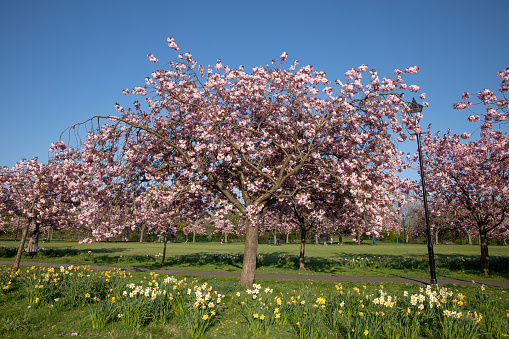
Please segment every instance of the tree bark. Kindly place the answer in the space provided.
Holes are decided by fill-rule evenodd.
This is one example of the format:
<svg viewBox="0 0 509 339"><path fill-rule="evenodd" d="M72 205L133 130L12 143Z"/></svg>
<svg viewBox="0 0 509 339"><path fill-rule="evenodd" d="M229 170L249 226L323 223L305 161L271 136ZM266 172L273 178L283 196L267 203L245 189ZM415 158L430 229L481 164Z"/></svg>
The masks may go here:
<svg viewBox="0 0 509 339"><path fill-rule="evenodd" d="M167 245L167 236L166 233L163 237L163 244L164 242L163 249L163 253L161 262L161 266L164 266L165 262L165 258Z"/></svg>
<svg viewBox="0 0 509 339"><path fill-rule="evenodd" d="M289 242L289 233L287 233L286 236L286 244L290 243Z"/></svg>
<svg viewBox="0 0 509 339"><path fill-rule="evenodd" d="M481 256L480 260L481 270L481 274L486 276L489 275L489 262L488 245L486 236L486 232L484 228L484 226L481 226L479 230L479 240L481 248Z"/></svg>
<svg viewBox="0 0 509 339"><path fill-rule="evenodd" d="M142 243L143 243L143 239L144 235L145 226L143 225L140 230L140 238L139 242Z"/></svg>
<svg viewBox="0 0 509 339"><path fill-rule="evenodd" d="M195 243L195 239L196 233L197 232L193 231L193 238L192 242Z"/></svg>
<svg viewBox="0 0 509 339"><path fill-rule="evenodd" d="M20 221L20 217L18 216L17 215L16 231L15 237L15 241L17 241L19 233L19 230L20 226L19 228Z"/></svg>
<svg viewBox="0 0 509 339"><path fill-rule="evenodd" d="M13 271L15 274L18 270L20 265L21 257L22 253L24 249L24 245L26 240L30 225L31 221L31 219L27 221L25 226L23 230L22 236L20 241L16 257L13 266Z"/></svg>
<svg viewBox="0 0 509 339"><path fill-rule="evenodd" d="M435 229L435 244L438 245L439 243L439 231L436 227Z"/></svg>
<svg viewBox="0 0 509 339"><path fill-rule="evenodd" d="M243 287L248 288L252 287L254 281L254 277L256 268L257 251L258 243L258 225L248 225L246 234L245 239L245 245L244 252L243 265L240 280L239 282Z"/></svg>
<svg viewBox="0 0 509 339"><path fill-rule="evenodd" d="M301 228L301 242L300 246L299 263L299 270L301 271L306 270L305 267L304 263L305 255L305 248L306 234L306 230L305 228Z"/></svg>

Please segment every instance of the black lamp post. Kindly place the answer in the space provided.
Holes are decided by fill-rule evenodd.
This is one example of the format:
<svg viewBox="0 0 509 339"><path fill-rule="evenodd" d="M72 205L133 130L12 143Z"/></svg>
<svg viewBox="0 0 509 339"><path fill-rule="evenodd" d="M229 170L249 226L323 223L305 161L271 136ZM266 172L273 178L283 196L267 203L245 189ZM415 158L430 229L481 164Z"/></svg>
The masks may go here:
<svg viewBox="0 0 509 339"><path fill-rule="evenodd" d="M422 188L423 199L425 212L425 217L427 232L427 245L429 258L430 274L430 284L436 287L437 281L435 271L435 266L433 246L430 227L429 218L425 180L422 157L421 142L420 136L420 132L415 134L417 138L418 150L419 156L420 172ZM413 97L410 107L409 115L415 118L419 121L416 116L417 114L422 112L423 106L417 103Z"/></svg>

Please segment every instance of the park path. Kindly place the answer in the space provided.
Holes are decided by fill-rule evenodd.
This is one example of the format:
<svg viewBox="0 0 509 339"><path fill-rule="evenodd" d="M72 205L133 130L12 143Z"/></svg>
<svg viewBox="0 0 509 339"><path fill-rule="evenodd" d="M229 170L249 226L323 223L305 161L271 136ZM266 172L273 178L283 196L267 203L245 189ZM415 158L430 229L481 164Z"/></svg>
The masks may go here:
<svg viewBox="0 0 509 339"><path fill-rule="evenodd" d="M393 277L377 277L355 276L338 276L299 274L255 274L255 279L262 279L297 280L332 281L339 282L344 281L367 282L376 282L385 283L390 282L428 284L430 283L430 279L418 278L410 278L391 276ZM120 267L95 266L86 265L87 268L95 270L119 270L138 272L152 272L163 273L171 275L191 275L240 277L240 273L228 272L195 271L183 270L151 269L140 268ZM450 284L479 285L509 287L509 281L478 280L474 281L469 280L449 279L437 279L438 285ZM54 267L83 266L79 265L53 263L45 263L21 261L20 266L35 266ZM13 261L0 261L0 265L13 265Z"/></svg>

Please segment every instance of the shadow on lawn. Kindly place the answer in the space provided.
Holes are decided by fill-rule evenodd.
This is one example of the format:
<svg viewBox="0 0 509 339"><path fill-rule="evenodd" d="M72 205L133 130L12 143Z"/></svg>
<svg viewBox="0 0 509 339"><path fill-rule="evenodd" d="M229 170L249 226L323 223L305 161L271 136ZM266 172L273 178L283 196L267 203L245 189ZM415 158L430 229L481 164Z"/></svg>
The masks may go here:
<svg viewBox="0 0 509 339"><path fill-rule="evenodd" d="M368 254L346 255L337 254L336 258L342 266L356 268L379 269L411 270L416 271L429 272L429 259L427 255L421 255L412 257L404 256L388 256ZM446 270L456 273L471 274L476 275L480 273L480 256L448 255L435 254L435 267L437 271ZM490 256L490 271L492 275L499 276L509 280L509 257L505 256Z"/></svg>
<svg viewBox="0 0 509 339"><path fill-rule="evenodd" d="M165 260L165 265L161 266L161 256L147 255L121 255L127 250L119 247L88 250L86 249L60 248L42 247L37 256L41 258L54 258L63 257L85 263L90 264L120 266L124 264L135 267L153 269L165 267L199 267L213 266L224 271L231 271L241 269L243 264L243 254L222 254L201 252L192 254L174 256L168 255ZM426 275L429 271L428 255L410 256L394 256L375 255L367 253L352 255L346 255L342 253L337 253L330 257L305 257L305 268L311 272L331 274L344 274L345 269L407 270L420 271ZM435 262L437 274L448 269L451 273L470 274L477 275L480 271L480 256L446 255L435 254ZM257 268L271 267L298 271L299 264L298 255L291 255L281 252L275 252L267 254L257 254ZM490 256L490 270L493 275L509 280L509 256ZM0 246L0 257L14 257L17 248ZM114 256L114 252L120 254Z"/></svg>

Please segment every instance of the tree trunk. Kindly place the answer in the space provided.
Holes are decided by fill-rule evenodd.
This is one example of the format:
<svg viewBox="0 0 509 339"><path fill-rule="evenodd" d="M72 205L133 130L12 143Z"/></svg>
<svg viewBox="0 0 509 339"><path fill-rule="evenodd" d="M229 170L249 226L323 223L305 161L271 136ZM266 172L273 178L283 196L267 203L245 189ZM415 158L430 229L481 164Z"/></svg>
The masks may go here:
<svg viewBox="0 0 509 339"><path fill-rule="evenodd" d="M228 239L227 241L228 237L227 239L228 236L228 233L225 232L224 235L224 243L228 243Z"/></svg>
<svg viewBox="0 0 509 339"><path fill-rule="evenodd" d="M22 253L24 249L24 246L30 226L31 220L30 218L26 223L25 227L24 227L21 239L19 244L17 253L13 266L13 271L15 274L18 270L20 265L21 257Z"/></svg>
<svg viewBox="0 0 509 339"><path fill-rule="evenodd" d="M17 241L19 233L19 232L20 226L19 228L20 221L20 217L18 216L17 215L16 231L15 237L15 241Z"/></svg>
<svg viewBox="0 0 509 339"><path fill-rule="evenodd" d="M301 242L300 246L299 263L299 270L301 271L306 270L304 265L305 251L306 232L307 231L303 228L301 228Z"/></svg>
<svg viewBox="0 0 509 339"><path fill-rule="evenodd" d="M239 283L246 288L251 288L253 284L256 267L257 252L258 242L258 225L251 225L251 224L247 226L247 230L245 238L245 247L244 252L243 265L240 279Z"/></svg>
<svg viewBox="0 0 509 339"><path fill-rule="evenodd" d="M472 243L472 235L470 231L468 232L467 233L468 239L468 243L471 247Z"/></svg>
<svg viewBox="0 0 509 339"><path fill-rule="evenodd" d="M289 233L287 233L286 236L286 242L288 245L289 241Z"/></svg>
<svg viewBox="0 0 509 339"><path fill-rule="evenodd" d="M315 233L315 245L318 245L319 243L319 237L317 233Z"/></svg>
<svg viewBox="0 0 509 339"><path fill-rule="evenodd" d="M489 275L489 262L488 245L486 235L486 233L484 229L484 226L482 226L479 231L479 240L481 248L481 256L480 260L481 270L481 274L487 276Z"/></svg>
<svg viewBox="0 0 509 339"><path fill-rule="evenodd" d="M435 244L438 245L439 243L439 230L435 228Z"/></svg>
<svg viewBox="0 0 509 339"><path fill-rule="evenodd" d="M161 266L164 266L165 260L166 251L167 243L167 236L168 235L164 234L163 239L164 244L163 249L163 254L161 262Z"/></svg>
<svg viewBox="0 0 509 339"><path fill-rule="evenodd" d="M409 236L408 232L406 232L405 237L405 242L408 243L409 241Z"/></svg>
<svg viewBox="0 0 509 339"><path fill-rule="evenodd" d="M143 243L143 239L144 235L145 225L143 225L140 230L140 238L139 242L142 243Z"/></svg>
<svg viewBox="0 0 509 339"><path fill-rule="evenodd" d="M193 241L191 242L195 243L196 232L194 230L193 232Z"/></svg>

